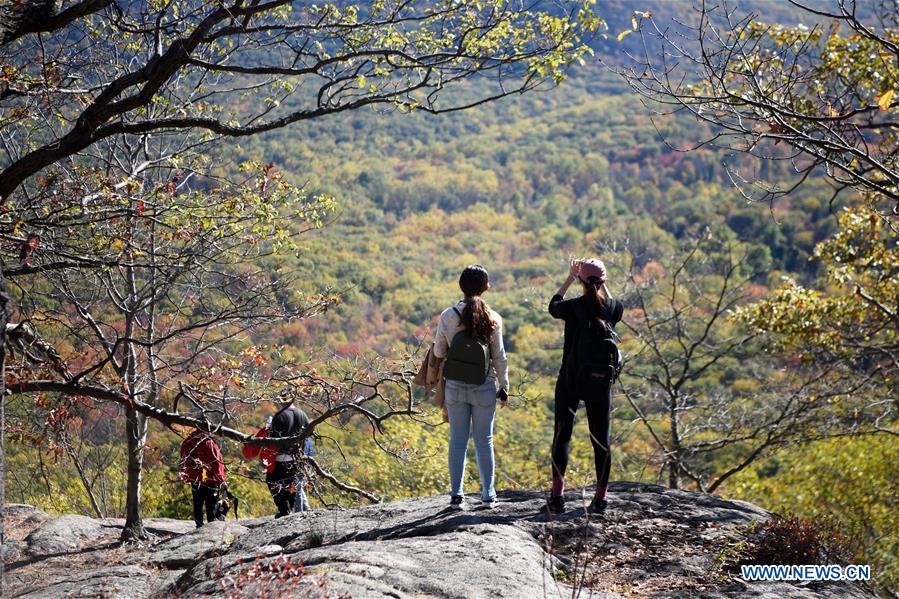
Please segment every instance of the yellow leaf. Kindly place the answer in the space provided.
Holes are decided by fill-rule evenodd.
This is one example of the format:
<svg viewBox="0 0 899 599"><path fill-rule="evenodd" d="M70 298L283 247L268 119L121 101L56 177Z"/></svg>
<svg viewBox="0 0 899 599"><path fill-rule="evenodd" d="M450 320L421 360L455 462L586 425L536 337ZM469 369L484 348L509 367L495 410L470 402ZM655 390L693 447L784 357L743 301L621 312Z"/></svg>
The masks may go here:
<svg viewBox="0 0 899 599"><path fill-rule="evenodd" d="M633 15L631 20L632 28L633 30L637 30L638 25L636 15Z"/></svg>
<svg viewBox="0 0 899 599"><path fill-rule="evenodd" d="M889 110L894 94L894 90L891 89L886 92L877 98L878 104L881 110Z"/></svg>
<svg viewBox="0 0 899 599"><path fill-rule="evenodd" d="M618 34L617 38L616 38L619 42L623 40L623 38L632 33L632 30L625 30Z"/></svg>

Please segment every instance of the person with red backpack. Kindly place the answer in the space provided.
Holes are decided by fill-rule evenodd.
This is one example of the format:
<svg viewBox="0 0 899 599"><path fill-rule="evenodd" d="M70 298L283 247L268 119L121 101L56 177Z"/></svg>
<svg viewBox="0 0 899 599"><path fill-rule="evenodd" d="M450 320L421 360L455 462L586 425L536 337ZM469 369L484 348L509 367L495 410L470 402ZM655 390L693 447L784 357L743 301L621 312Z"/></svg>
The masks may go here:
<svg viewBox="0 0 899 599"><path fill-rule="evenodd" d="M183 440L180 450L180 458L179 473L182 480L189 483L192 491L193 515L197 528L201 527L204 521L203 512L205 506L207 522L211 522L216 519L224 519L216 516L216 504L219 490L225 483L226 478L223 458L219 447L210 433L199 430L195 430Z"/></svg>
<svg viewBox="0 0 899 599"><path fill-rule="evenodd" d="M296 454L296 448L288 447L279 449L274 447L253 445L244 445L242 453L246 459L258 458L262 460L266 473L266 481L277 510L275 517L279 518L295 511L305 511L310 508L305 495L305 475L301 461ZM309 423L308 416L291 401L283 402L280 409L270 420L268 424L257 432L254 436L260 438L284 438L299 436ZM307 438L303 450L304 455L312 455L312 438Z"/></svg>
<svg viewBox="0 0 899 599"><path fill-rule="evenodd" d="M614 327L623 317L623 303L612 298L606 285L606 267L599 259L571 260L569 276L549 303L549 314L565 322L562 363L555 387L554 408L554 432L551 451L552 465L552 490L544 511L551 513L560 513L565 511L564 480L576 412L581 401L585 404L591 441L594 452L597 483L594 497L588 508L589 513L602 514L607 506L606 496L611 464L610 449L611 387L620 372L621 359ZM564 295L575 280L581 283L584 292L580 297L565 300Z"/></svg>
<svg viewBox="0 0 899 599"><path fill-rule="evenodd" d="M249 459L259 458L267 474L274 470L275 457L277 453L277 449L273 447L256 445L244 444L242 450L242 454L245 459ZM257 438L267 438L269 435L269 424L259 430L254 436Z"/></svg>

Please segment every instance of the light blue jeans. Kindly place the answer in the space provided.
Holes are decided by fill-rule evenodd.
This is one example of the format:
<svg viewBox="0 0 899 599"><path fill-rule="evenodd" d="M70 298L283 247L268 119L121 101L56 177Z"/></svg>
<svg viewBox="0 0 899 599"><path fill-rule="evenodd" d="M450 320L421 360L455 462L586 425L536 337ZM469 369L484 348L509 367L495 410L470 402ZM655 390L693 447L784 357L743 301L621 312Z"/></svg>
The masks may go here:
<svg viewBox="0 0 899 599"><path fill-rule="evenodd" d="M483 501L490 501L495 497L494 480L494 469L493 428L497 402L495 383L491 379L481 385L468 384L447 379L445 391L445 401L450 427L450 434L448 458L451 486L451 496L463 496L463 483L469 435L473 436L482 490L481 497Z"/></svg>
<svg viewBox="0 0 899 599"><path fill-rule="evenodd" d="M301 512L310 511L311 508L308 502L305 490L305 474L300 465L300 471L295 480L296 493L295 496L295 501L293 509L294 512Z"/></svg>

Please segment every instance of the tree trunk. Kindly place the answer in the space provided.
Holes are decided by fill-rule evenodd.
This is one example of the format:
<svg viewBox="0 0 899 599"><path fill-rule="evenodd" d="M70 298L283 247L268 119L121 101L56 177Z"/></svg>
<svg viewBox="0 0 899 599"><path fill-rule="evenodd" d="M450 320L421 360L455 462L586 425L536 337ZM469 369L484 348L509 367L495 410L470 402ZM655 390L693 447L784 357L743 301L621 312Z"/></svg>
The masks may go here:
<svg viewBox="0 0 899 599"><path fill-rule="evenodd" d="M669 487L673 489L678 489L679 487L680 474L679 469L679 462L677 457L670 459L668 463L669 475Z"/></svg>
<svg viewBox="0 0 899 599"><path fill-rule="evenodd" d="M9 297L6 292L6 281L0 273L0 506L5 506L5 440L4 436L5 426L5 400L6 396L5 381L6 334L6 329L10 314ZM6 540L5 535L5 520L0 513L0 547L5 547ZM4 596L4 584L5 576L3 560L0 560L0 597Z"/></svg>
<svg viewBox="0 0 899 599"><path fill-rule="evenodd" d="M49 19L56 11L56 2L49 0L21 0L13 2L4 2L0 9L0 45L5 44L28 33L40 30L40 23Z"/></svg>
<svg viewBox="0 0 899 599"><path fill-rule="evenodd" d="M678 397L675 393L670 393L669 413L670 423L671 447L669 451L668 465L669 471L669 487L673 489L679 488L681 462L683 455L680 439L679 428L679 413L678 408L679 404Z"/></svg>
<svg viewBox="0 0 899 599"><path fill-rule="evenodd" d="M128 462L127 473L126 520L121 536L123 542L142 540L146 540L148 535L142 523L141 496L143 453L147 431L147 419L136 411L127 407L126 412L127 417L126 428Z"/></svg>

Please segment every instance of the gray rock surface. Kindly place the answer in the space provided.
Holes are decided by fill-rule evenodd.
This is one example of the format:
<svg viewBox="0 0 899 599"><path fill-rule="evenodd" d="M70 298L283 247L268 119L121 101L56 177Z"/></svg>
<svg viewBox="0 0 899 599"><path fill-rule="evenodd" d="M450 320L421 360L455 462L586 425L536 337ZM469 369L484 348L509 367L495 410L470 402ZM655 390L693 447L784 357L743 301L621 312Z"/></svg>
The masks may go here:
<svg viewBox="0 0 899 599"><path fill-rule="evenodd" d="M263 518L212 523L194 531L192 522L168 520L145 521L168 539L142 548L89 549L91 533L96 542L118 534L122 522L66 516L41 523L23 542L31 556L44 548L82 547L46 561L68 560L50 576L40 562L21 566L13 596L31 597L94 596L141 598L170 597L244 597L273 596L387 598L571 597L577 595L601 599L626 597L781 598L866 598L874 596L860 587L842 583L793 584L783 583L746 583L719 567L723 550L742 538L744 525L770 517L770 513L750 504L644 484L612 483L608 513L602 518L585 514L589 497L570 492L566 514L549 518L538 511L545 500L540 492L502 492L497 509L485 509L473 498L465 511L450 510L446 496L420 498L352 509L309 512L279 519ZM54 532L62 536L53 545L48 539ZM81 567L70 567L79 558Z"/></svg>
<svg viewBox="0 0 899 599"><path fill-rule="evenodd" d="M0 548L0 557L5 565L23 559L27 550L27 544L21 541L12 540L6 539Z"/></svg>
<svg viewBox="0 0 899 599"><path fill-rule="evenodd" d="M116 597L146 597L150 595L154 585L151 572L138 566L119 566L79 571L73 571L71 575L55 579L46 586L10 595L18 599L81 598Z"/></svg>
<svg viewBox="0 0 899 599"><path fill-rule="evenodd" d="M35 516L47 518L52 517L42 510L32 505L26 504L10 503L12 504L5 504L2 509L5 517L17 517L22 519Z"/></svg>
<svg viewBox="0 0 899 599"><path fill-rule="evenodd" d="M157 536L165 536L179 534L177 535L188 533L196 529L195 524L191 521L181 520L169 518L147 518L143 521L145 527L149 534ZM116 522L120 530L124 525L124 519L117 519Z"/></svg>
<svg viewBox="0 0 899 599"><path fill-rule="evenodd" d="M154 546L150 552L149 563L170 568L176 568L190 566L204 558L224 553L231 544L240 536L250 530L234 521L215 521L206 524L200 528L196 528L180 536L175 537Z"/></svg>
<svg viewBox="0 0 899 599"><path fill-rule="evenodd" d="M75 551L99 539L116 533L116 527L114 523L78 515L66 515L48 520L39 526L25 539L28 546L27 553L32 556L44 556Z"/></svg>
<svg viewBox="0 0 899 599"><path fill-rule="evenodd" d="M197 563L178 580L178 591L183 597L226 596L219 580L233 580L245 591L275 593L299 583L320 585L328 595L372 598L435 597L569 597L577 575L570 544L581 541L592 564L614 563L614 571L594 567L589 596L604 599L626 596L687 597L870 597L863 589L843 584L800 586L787 584L749 585L720 579L718 564L722 549L738 537L740 527L770 517L769 513L751 504L644 484L616 483L611 486L610 509L606 519L588 518L584 508L590 499L569 495L567 514L549 519L538 512L544 497L536 492L506 492L496 510L479 509L475 499L466 512L449 511L446 497L422 498L348 510L296 514L253 529L237 540L223 555ZM291 565L303 563L302 574L286 575ZM283 554L273 555L270 549L283 546Z"/></svg>

